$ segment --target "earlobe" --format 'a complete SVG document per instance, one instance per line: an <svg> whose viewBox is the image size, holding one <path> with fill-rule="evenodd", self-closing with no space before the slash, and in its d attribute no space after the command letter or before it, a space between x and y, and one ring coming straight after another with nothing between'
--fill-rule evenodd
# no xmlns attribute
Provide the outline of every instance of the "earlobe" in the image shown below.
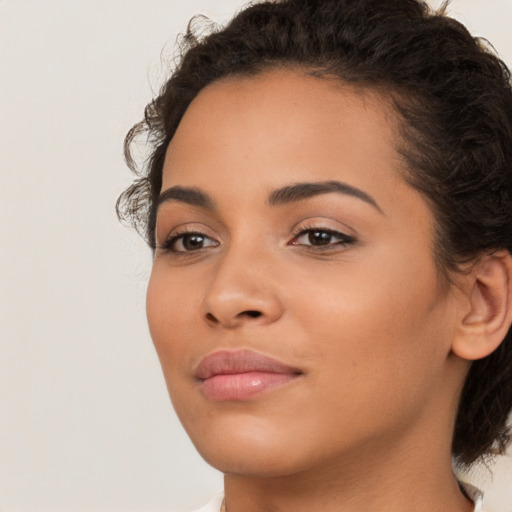
<svg viewBox="0 0 512 512"><path fill-rule="evenodd" d="M452 345L452 352L463 359L474 360L484 358L495 350L505 338L512 322L512 259L510 254L506 249L482 256L470 273L464 276L467 286L465 305L465 310L461 316Z"/></svg>

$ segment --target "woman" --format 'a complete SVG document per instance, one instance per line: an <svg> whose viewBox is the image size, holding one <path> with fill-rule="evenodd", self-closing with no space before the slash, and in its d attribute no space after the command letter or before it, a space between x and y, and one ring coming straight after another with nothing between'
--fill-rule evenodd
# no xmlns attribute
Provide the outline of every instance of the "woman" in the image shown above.
<svg viewBox="0 0 512 512"><path fill-rule="evenodd" d="M482 509L478 492L456 481L451 461L468 466L478 459L503 452L509 440L506 421L512 405L512 349L509 329L512 322L512 96L509 73L504 64L457 22L415 0L288 0L258 3L240 12L228 26L201 39L190 26L183 58L157 98L146 109L145 121L132 129L125 144L131 168L130 144L139 133L148 131L153 150L146 169L118 201L119 213L143 232L155 254L147 298L149 326L176 412L202 457L225 474L225 497L204 509L237 512L276 510L461 512Z"/></svg>

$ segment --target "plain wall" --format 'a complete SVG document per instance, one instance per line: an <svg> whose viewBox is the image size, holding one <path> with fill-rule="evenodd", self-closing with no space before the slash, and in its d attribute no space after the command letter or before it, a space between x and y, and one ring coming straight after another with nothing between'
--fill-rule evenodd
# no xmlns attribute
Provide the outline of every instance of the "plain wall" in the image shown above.
<svg viewBox="0 0 512 512"><path fill-rule="evenodd" d="M195 452L172 411L146 325L143 297L151 265L151 254L136 234L118 224L114 212L115 199L132 178L122 160L122 140L129 127L141 118L143 108L160 85L166 69L159 56L171 54L176 36L194 13L204 13L221 22L246 2L231 0L0 0L0 403L0 512L84 511L188 511L202 504L223 487L220 475L205 464ZM505 60L512 65L512 0L455 0L450 11L476 34L488 37ZM493 483L484 469L472 475L488 488L487 512L512 512L512 466L510 456L499 460Z"/></svg>

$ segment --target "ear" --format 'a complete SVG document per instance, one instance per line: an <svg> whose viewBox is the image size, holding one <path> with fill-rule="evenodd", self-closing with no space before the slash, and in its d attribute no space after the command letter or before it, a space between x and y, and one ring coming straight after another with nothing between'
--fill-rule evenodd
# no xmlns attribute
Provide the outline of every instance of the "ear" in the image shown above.
<svg viewBox="0 0 512 512"><path fill-rule="evenodd" d="M512 322L512 259L510 253L504 249L481 257L469 273L463 276L463 298L457 328L452 344L452 352L456 355L467 360L474 360L484 358L495 350L501 343L505 337Z"/></svg>

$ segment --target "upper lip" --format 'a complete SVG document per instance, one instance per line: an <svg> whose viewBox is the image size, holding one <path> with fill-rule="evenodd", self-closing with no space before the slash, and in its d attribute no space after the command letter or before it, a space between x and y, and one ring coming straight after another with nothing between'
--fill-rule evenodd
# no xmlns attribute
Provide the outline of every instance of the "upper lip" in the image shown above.
<svg viewBox="0 0 512 512"><path fill-rule="evenodd" d="M299 369L281 362L273 358L251 350L245 349L237 350L224 350L216 351L204 357L200 362L195 371L195 377L199 379L204 380L216 375L223 375L258 372L300 374L302 373Z"/></svg>

